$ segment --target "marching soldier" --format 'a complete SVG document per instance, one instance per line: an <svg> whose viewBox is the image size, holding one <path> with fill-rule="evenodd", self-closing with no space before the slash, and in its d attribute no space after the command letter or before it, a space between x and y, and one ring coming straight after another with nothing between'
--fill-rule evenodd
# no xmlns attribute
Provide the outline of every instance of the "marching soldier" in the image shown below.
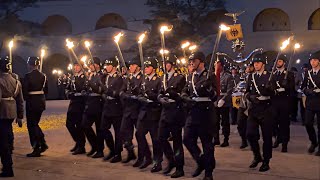
<svg viewBox="0 0 320 180"><path fill-rule="evenodd" d="M151 172L157 172L162 170L161 164L162 160L162 153L160 143L158 139L158 130L161 111L161 105L157 99L159 92L161 88L161 82L160 78L156 75L156 68L158 67L157 59L149 57L144 63L145 67L145 73L146 77L142 86L142 92L138 98L141 104L140 112L139 113L138 118L136 135L138 146L138 158L133 166L142 169L147 167L152 164L151 153L145 135L149 132L151 136L153 148L153 156L154 166L151 170Z"/></svg>
<svg viewBox="0 0 320 180"><path fill-rule="evenodd" d="M306 63L304 64L303 64L301 68L304 71L300 74L299 79L300 83L299 85L299 89L297 90L298 94L298 99L300 111L301 120L303 125L305 125L305 109L304 100L302 99L306 98L306 96L301 89L301 87L304 81L305 77L305 75L306 75L310 65Z"/></svg>
<svg viewBox="0 0 320 180"><path fill-rule="evenodd" d="M74 147L69 151L71 151L73 155L82 154L86 153L85 152L85 135L83 129L81 125L83 113L85 106L85 101L86 99L85 94L85 90L86 78L84 74L84 72L82 72L81 66L76 62L73 67L74 69L74 73L71 78L71 80L68 84L66 88L66 94L70 102L68 109L67 115L66 126L71 136L75 142L76 143Z"/></svg>
<svg viewBox="0 0 320 180"><path fill-rule="evenodd" d="M9 72L10 68L10 64L9 59L6 57L0 59L0 138L1 136L0 145L0 153L1 161L3 166L2 169L2 173L0 173L0 177L13 177L14 175L12 167L13 163L11 153L9 136L13 135L12 127L12 123L15 118L17 122L21 122L23 118L24 109L23 105L23 101L22 88L20 81L13 77Z"/></svg>
<svg viewBox="0 0 320 180"><path fill-rule="evenodd" d="M234 89L237 86L240 81L240 76L236 68L237 67L232 67L231 71L232 81L234 85ZM238 109L234 107L231 107L231 124L233 125L237 124L237 119Z"/></svg>
<svg viewBox="0 0 320 180"><path fill-rule="evenodd" d="M311 70L306 72L304 80L302 86L303 92L306 94L307 98L306 100L305 123L306 128L311 144L308 150L309 153L313 153L317 147L318 145L318 150L316 154L316 156L320 156L320 117L320 63L320 51L316 51L318 52L313 53L310 58L310 64L312 68ZM318 135L314 127L314 124L315 114L317 117L317 121Z"/></svg>
<svg viewBox="0 0 320 180"><path fill-rule="evenodd" d="M216 130L216 119L215 114L214 103L216 100L217 89L216 78L214 75L208 75L209 72L205 69L205 55L201 52L194 52L189 58L190 64L194 72L189 75L185 88L183 89L181 97L190 109L187 116L186 121L183 140L184 144L194 159L197 163L197 168L192 176L195 177L199 176L204 169L205 171L205 175L204 180L208 180L213 179L212 173L215 167L214 146L212 142L214 134ZM201 151L197 144L198 137L202 142L203 155L201 155Z"/></svg>
<svg viewBox="0 0 320 180"><path fill-rule="evenodd" d="M264 55L260 54L254 55L253 61L255 72L248 77L248 81L246 89L246 96L251 103L248 110L247 131L247 137L254 155L254 159L249 167L253 168L257 167L260 162L264 162L263 163L259 170L262 172L270 170L269 162L272 157L272 126L273 128L272 110L270 96L272 96L274 91L272 85L269 81L270 73L265 70L266 59ZM263 139L263 160L260 152L259 141L258 143L260 137L259 132L259 125L261 128Z"/></svg>
<svg viewBox="0 0 320 180"><path fill-rule="evenodd" d="M217 126L218 130L214 138L214 143L215 145L219 145L222 147L226 147L229 146L230 126L230 119L229 115L230 109L232 105L232 93L234 85L231 74L225 71L226 67L224 67L224 62L219 60L216 64L216 68L221 70L220 71L220 92L217 99L216 103L217 109L216 107L217 119ZM220 139L219 137L220 123L222 127L222 132L224 136L224 142L220 145Z"/></svg>
<svg viewBox="0 0 320 180"><path fill-rule="evenodd" d="M83 126L85 134L92 148L90 152L87 153L87 156L92 156L92 158L100 158L104 156L103 152L104 146L104 141L102 133L100 129L101 123L101 117L103 101L102 100L102 84L101 79L102 73L100 70L100 59L95 57L89 61L93 61L89 66L91 72L89 75L87 83L87 98L84 111L82 123L82 128ZM94 123L96 127L96 135L92 127Z"/></svg>
<svg viewBox="0 0 320 180"><path fill-rule="evenodd" d="M125 83L128 87L124 90L126 91L121 92L121 96L123 103L124 108L123 110L123 114L120 133L121 132L123 140L124 148L126 148L128 152L128 156L126 160L123 161L123 163L127 163L131 161L136 159L136 156L134 152L134 146L132 142L133 138L134 130L135 126L136 128L139 111L140 105L138 99L137 101L137 96L139 95L141 90L141 86L143 79L144 78L140 68L141 64L138 58L133 58L133 59L129 61L128 66L129 64L129 70L130 74Z"/></svg>
<svg viewBox="0 0 320 180"><path fill-rule="evenodd" d="M40 157L40 154L44 152L48 149L45 139L45 137L39 125L43 111L46 109L46 100L45 96L48 92L48 84L46 75L38 70L40 63L40 59L37 57L29 57L27 63L31 71L25 75L24 80L23 91L26 102L26 109L27 127L29 132L30 142L33 148L33 152L27 155L27 157Z"/></svg>
<svg viewBox="0 0 320 180"><path fill-rule="evenodd" d="M122 150L122 144L121 140L120 131L122 116L122 105L120 101L120 97L119 95L122 90L123 92L123 81L121 73L117 72L118 61L114 57L105 60L105 67L107 74L103 80L104 87L103 88L103 94L104 104L103 109L101 126L100 127L104 138L110 151L108 156L105 157L104 160L110 160L111 163L116 163L122 160L121 154ZM110 131L111 126L113 126L115 134L114 140L112 134Z"/></svg>
<svg viewBox="0 0 320 180"><path fill-rule="evenodd" d="M159 127L159 141L160 139L162 149L169 162L163 173L168 175L175 166L176 170L171 176L171 178L176 178L184 176L184 172L183 168L184 164L184 154L182 138L182 128L185 123L185 115L182 100L181 102L180 94L186 83L186 77L176 71L175 72L176 60L171 57L166 62L166 66L165 66L167 74L162 78L166 78L166 83L163 87L158 99L162 105L162 109ZM172 134L173 146L173 150L168 140L170 136L170 132Z"/></svg>
<svg viewBox="0 0 320 180"><path fill-rule="evenodd" d="M271 81L276 89L274 96L272 96L271 100L273 113L272 111L273 118L275 122L275 127L274 127L276 139L273 148L277 148L281 142L282 144L282 148L281 152L287 152L287 146L290 139L290 107L288 107L288 102L291 102L294 93L295 87L294 76L292 72L285 70L285 66L288 60L285 55L280 55L276 63L276 70L273 75Z"/></svg>

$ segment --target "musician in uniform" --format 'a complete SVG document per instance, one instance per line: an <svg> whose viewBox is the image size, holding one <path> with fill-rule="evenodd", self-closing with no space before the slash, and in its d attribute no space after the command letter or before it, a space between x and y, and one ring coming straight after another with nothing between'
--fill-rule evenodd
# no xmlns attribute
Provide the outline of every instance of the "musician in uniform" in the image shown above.
<svg viewBox="0 0 320 180"><path fill-rule="evenodd" d="M306 72L304 80L302 85L302 89L305 94L307 97L306 102L305 121L305 125L311 144L308 150L309 153L313 153L316 149L318 146L318 151L316 152L316 156L320 156L320 51L316 51L318 52L313 53L310 58L310 64L312 68L312 69ZM316 131L314 127L315 116L317 116L317 123L318 133L316 133Z"/></svg>
<svg viewBox="0 0 320 180"><path fill-rule="evenodd" d="M217 130L214 103L216 100L217 90L216 77L205 68L205 55L201 52L194 52L189 58L190 65L193 69L193 73L188 76L187 83L184 89L183 89L181 97L188 107L189 109L186 120L183 139L184 144L194 159L197 163L197 167L195 171L191 176L195 177L199 176L205 169L205 175L204 180L208 180L213 179L212 173L215 166L214 147L213 142L213 136ZM202 144L203 154L197 144L198 137L200 139Z"/></svg>
<svg viewBox="0 0 320 180"><path fill-rule="evenodd" d="M44 152L48 149L45 139L45 137L39 125L43 111L46 109L46 100L45 96L48 92L48 85L47 78L45 74L39 71L40 61L39 57L29 57L27 62L28 66L31 71L26 74L24 78L23 91L26 102L26 110L27 126L31 145L33 148L33 152L27 155L27 157L40 157L40 154Z"/></svg>
<svg viewBox="0 0 320 180"><path fill-rule="evenodd" d="M234 88L237 87L238 83L239 85L240 80L240 76L236 67L232 67L231 70L232 81L234 85ZM238 109L234 107L231 107L231 124L233 125L237 124L237 119Z"/></svg>
<svg viewBox="0 0 320 180"><path fill-rule="evenodd" d="M12 123L16 118L17 122L22 121L24 113L23 101L22 88L20 81L12 76L9 72L11 67L8 57L0 58L0 138L1 136L0 145L0 156L3 167L2 168L2 172L0 173L0 177L13 177L14 175L12 167L13 163L12 159L12 155L10 147L9 136L13 135L12 127Z"/></svg>

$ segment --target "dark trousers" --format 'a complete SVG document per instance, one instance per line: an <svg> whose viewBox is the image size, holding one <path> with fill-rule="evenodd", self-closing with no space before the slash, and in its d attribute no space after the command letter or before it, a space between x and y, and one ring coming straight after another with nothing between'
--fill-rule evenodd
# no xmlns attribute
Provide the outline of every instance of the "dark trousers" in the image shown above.
<svg viewBox="0 0 320 180"><path fill-rule="evenodd" d="M149 132L151 137L153 148L153 159L156 163L160 163L163 161L161 147L158 135L158 132L159 122L156 121L152 122L142 121L138 120L137 127L136 135L136 139L138 144L138 159L144 159L145 156L147 160L148 159L151 159L151 152L148 145L147 140L145 136Z"/></svg>
<svg viewBox="0 0 320 180"><path fill-rule="evenodd" d="M12 169L12 165L13 163L10 148L10 144L9 139L12 133L12 124L13 120L11 119L0 119L0 154L1 162L3 166L2 170L5 172L6 171L11 171Z"/></svg>
<svg viewBox="0 0 320 180"><path fill-rule="evenodd" d="M230 120L229 113L230 107L219 107L221 108L216 108L217 118L217 123L218 133L217 131L215 139L218 139L219 137L220 123L222 127L222 134L223 134L225 139L228 140L230 135Z"/></svg>
<svg viewBox="0 0 320 180"><path fill-rule="evenodd" d="M297 121L298 110L299 98L295 96L293 97L292 97L290 113L290 120L295 122L296 121Z"/></svg>
<svg viewBox="0 0 320 180"><path fill-rule="evenodd" d="M317 144L320 142L320 111L314 111L307 109L306 108L305 116L306 114L305 121L305 125L309 138L309 139L311 142L311 143L316 145ZM316 131L314 127L315 118L315 114L317 117L317 121L316 119L318 131L318 135L317 136Z"/></svg>
<svg viewBox="0 0 320 180"><path fill-rule="evenodd" d="M84 130L85 135L87 138L90 144L94 150L103 151L104 147L104 141L102 133L100 129L101 123L101 114L100 112L94 113L84 112L83 117L82 123L82 127ZM92 126L95 122L96 131L97 135L95 133L92 127Z"/></svg>
<svg viewBox="0 0 320 180"><path fill-rule="evenodd" d="M42 142L45 142L44 135L39 125L40 119L41 121L41 116L43 111L28 111L26 112L27 124L27 129L28 129L31 146L34 148L38 148Z"/></svg>
<svg viewBox="0 0 320 180"><path fill-rule="evenodd" d="M283 99L280 99L283 101L276 101L276 102L272 104L272 113L274 121L274 125L273 132L274 136L276 137L279 142L286 144L289 142L290 138L290 119L289 115L290 111L290 105L288 108L288 102L290 102L289 97L287 100Z"/></svg>
<svg viewBox="0 0 320 180"><path fill-rule="evenodd" d="M184 130L184 135L183 140L184 144L190 153L193 158L198 164L198 165L202 165L205 169L205 172L206 176L212 176L213 170L215 167L214 146L212 142L213 137L212 133L209 133L205 131L201 128L196 126L186 126ZM199 137L202 143L203 155L201 155L201 151L197 144L197 141Z"/></svg>
<svg viewBox="0 0 320 180"><path fill-rule="evenodd" d="M246 133L247 129L247 122L248 116L244 114L244 113L246 109L242 108L239 108L237 118L237 126L238 124L237 128L240 136L242 140L246 141L247 139Z"/></svg>
<svg viewBox="0 0 320 180"><path fill-rule="evenodd" d="M67 115L66 126L71 136L76 143L77 146L81 148L84 148L85 144L85 136L84 131L81 125L83 116L84 115L80 112L68 112Z"/></svg>
<svg viewBox="0 0 320 180"><path fill-rule="evenodd" d="M169 125L164 122L160 122L159 134L159 138L163 152L166 157L168 160L176 165L176 168L182 170L184 165L184 154L182 138L182 128L180 127L174 127ZM171 132L173 143L173 150L168 140L169 137Z"/></svg>
<svg viewBox="0 0 320 180"><path fill-rule="evenodd" d="M264 160L270 160L272 157L272 130L273 126L272 111L271 107L266 107L263 112L258 112L260 113L248 111L250 112L249 113L247 124L247 137L254 155L255 157L260 156L260 151L259 142L258 142L260 138L259 130L259 126L261 127L263 142L263 154Z"/></svg>
<svg viewBox="0 0 320 180"><path fill-rule="evenodd" d="M306 118L305 111L306 111L304 105L303 107L303 103L302 98L298 98L300 111L301 119L303 124L305 124L305 116Z"/></svg>
<svg viewBox="0 0 320 180"><path fill-rule="evenodd" d="M132 143L134 131L134 127L136 127L137 123L137 119L136 119L129 117L125 117L125 115L122 119L120 130L122 142L123 143L125 148L129 150L133 149L133 143Z"/></svg>
<svg viewBox="0 0 320 180"><path fill-rule="evenodd" d="M238 109L234 107L232 107L230 108L231 114L231 120L232 124L236 124L237 123Z"/></svg>
<svg viewBox="0 0 320 180"><path fill-rule="evenodd" d="M120 116L112 117L104 116L102 120L100 128L104 139L110 151L111 152L117 154L117 155L121 155L122 149L122 143L120 134L120 130L122 117ZM111 126L113 126L115 134L115 138L114 139L110 130Z"/></svg>

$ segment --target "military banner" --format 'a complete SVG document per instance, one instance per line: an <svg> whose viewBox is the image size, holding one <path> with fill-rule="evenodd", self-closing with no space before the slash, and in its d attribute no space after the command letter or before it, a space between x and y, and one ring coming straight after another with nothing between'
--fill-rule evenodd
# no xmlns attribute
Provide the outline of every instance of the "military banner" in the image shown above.
<svg viewBox="0 0 320 180"><path fill-rule="evenodd" d="M236 24L234 25L229 25L230 29L231 30L226 31L226 36L229 41L237 39L239 39L243 38L243 34L241 26L241 24Z"/></svg>

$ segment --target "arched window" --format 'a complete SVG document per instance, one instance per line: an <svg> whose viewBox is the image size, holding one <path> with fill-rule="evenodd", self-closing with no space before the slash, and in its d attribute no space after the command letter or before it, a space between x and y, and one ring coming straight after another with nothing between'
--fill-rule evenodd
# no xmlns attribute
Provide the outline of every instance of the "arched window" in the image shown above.
<svg viewBox="0 0 320 180"><path fill-rule="evenodd" d="M53 16L49 16L42 24L42 34L45 35L57 35L55 36L63 35L67 35L72 33L72 25L69 20L65 17L60 15L51 15Z"/></svg>
<svg viewBox="0 0 320 180"><path fill-rule="evenodd" d="M283 10L275 8L267 8L269 9L265 9L258 14L255 18L253 25L253 30L254 32L263 31L290 31L290 19L288 15Z"/></svg>
<svg viewBox="0 0 320 180"><path fill-rule="evenodd" d="M99 20L97 21L95 29L97 30L99 29L111 27L114 27L122 29L127 29L127 24L123 17L118 14L114 13L108 13L110 14L106 14L99 18Z"/></svg>
<svg viewBox="0 0 320 180"><path fill-rule="evenodd" d="M308 29L311 30L320 30L320 8L318 9L317 10L313 12L308 21Z"/></svg>

